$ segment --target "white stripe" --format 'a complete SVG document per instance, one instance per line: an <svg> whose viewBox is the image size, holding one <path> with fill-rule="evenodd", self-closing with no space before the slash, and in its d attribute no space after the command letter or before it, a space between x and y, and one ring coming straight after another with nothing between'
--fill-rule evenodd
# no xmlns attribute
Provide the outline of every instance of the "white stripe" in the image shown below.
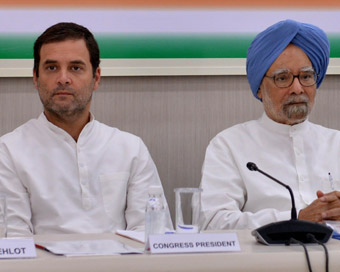
<svg viewBox="0 0 340 272"><path fill-rule="evenodd" d="M54 10L50 9L0 9L0 33L40 33L50 26L58 22L65 21L75 22L85 26L95 33L206 33L256 33L281 20L290 19L313 24L318 26L328 33L340 33L340 9L332 10L233 10L201 10L172 10L168 9L160 10L119 10L115 9L103 10L93 10L85 9L81 10L61 9Z"/></svg>
<svg viewBox="0 0 340 272"><path fill-rule="evenodd" d="M102 59L101 64L102 76L160 76L183 75L246 75L246 59L235 59L229 58L227 59ZM33 61L32 59L5 59L0 61L0 77L32 77ZM329 66L327 71L327 75L340 75L340 58L331 58Z"/></svg>

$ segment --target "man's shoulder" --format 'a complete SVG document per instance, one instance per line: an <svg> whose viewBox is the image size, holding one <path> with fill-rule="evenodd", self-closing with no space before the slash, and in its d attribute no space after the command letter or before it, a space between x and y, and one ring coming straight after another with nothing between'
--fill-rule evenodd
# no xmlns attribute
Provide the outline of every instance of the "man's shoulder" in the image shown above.
<svg viewBox="0 0 340 272"><path fill-rule="evenodd" d="M256 120L252 120L236 124L230 127L223 130L217 134L214 138L227 138L237 136L244 134L248 135L248 132L254 128L256 125L257 127L258 121Z"/></svg>
<svg viewBox="0 0 340 272"><path fill-rule="evenodd" d="M234 146L247 143L250 139L248 138L252 137L252 132L258 124L257 120L253 120L249 121L237 124L225 129L217 134L216 136L212 138L209 145L221 148L223 148L227 146L234 145Z"/></svg>
<svg viewBox="0 0 340 272"><path fill-rule="evenodd" d="M92 133L91 142L98 144L100 138L100 144L104 146L109 150L112 148L116 149L117 148L123 150L127 154L135 154L141 152L145 152L147 149L146 145L140 137L132 133L125 131L119 129L96 121L95 124L96 126L95 133Z"/></svg>
<svg viewBox="0 0 340 272"><path fill-rule="evenodd" d="M138 142L142 141L140 137L132 133L125 131L121 130L118 128L107 125L98 121L95 121L96 125L98 129L102 135L105 135L113 139L128 142Z"/></svg>
<svg viewBox="0 0 340 272"><path fill-rule="evenodd" d="M340 130L335 129L326 127L322 125L310 122L309 121L310 129L311 129L315 131L317 133L326 136L336 136L340 137Z"/></svg>
<svg viewBox="0 0 340 272"><path fill-rule="evenodd" d="M9 142L18 140L18 138L25 138L29 137L29 135L34 133L35 132L38 125L38 120L36 119L30 119L30 120L16 128L12 131L5 134L0 137L0 142L4 143L5 142Z"/></svg>

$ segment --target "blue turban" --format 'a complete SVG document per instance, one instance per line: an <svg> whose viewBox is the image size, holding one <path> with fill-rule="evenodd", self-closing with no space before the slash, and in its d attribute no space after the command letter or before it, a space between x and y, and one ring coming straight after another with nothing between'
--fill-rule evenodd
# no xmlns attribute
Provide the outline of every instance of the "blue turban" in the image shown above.
<svg viewBox="0 0 340 272"><path fill-rule="evenodd" d="M294 44L303 50L309 58L315 71L318 75L317 82L317 89L320 86L324 78L329 62L329 42L326 34L319 28L313 25L298 22L291 20L286 20L276 23L257 35L248 49L246 67L248 80L253 94L257 99L261 100L257 95L258 90L265 74L272 64L290 43Z"/></svg>

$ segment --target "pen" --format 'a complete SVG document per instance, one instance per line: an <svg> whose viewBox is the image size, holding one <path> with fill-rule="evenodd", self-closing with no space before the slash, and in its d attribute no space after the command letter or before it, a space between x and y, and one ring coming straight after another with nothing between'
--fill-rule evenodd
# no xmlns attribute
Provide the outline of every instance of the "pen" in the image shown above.
<svg viewBox="0 0 340 272"><path fill-rule="evenodd" d="M41 245L37 244L35 244L35 247L40 249L48 251L49 250L45 247Z"/></svg>
<svg viewBox="0 0 340 272"><path fill-rule="evenodd" d="M50 250L46 247L42 245L38 244L35 243L35 247L39 249L41 249L50 253L54 254L55 255L62 256L65 254L57 253L56 253Z"/></svg>
<svg viewBox="0 0 340 272"><path fill-rule="evenodd" d="M334 183L331 173L329 171L328 176L331 187L332 190L335 190Z"/></svg>

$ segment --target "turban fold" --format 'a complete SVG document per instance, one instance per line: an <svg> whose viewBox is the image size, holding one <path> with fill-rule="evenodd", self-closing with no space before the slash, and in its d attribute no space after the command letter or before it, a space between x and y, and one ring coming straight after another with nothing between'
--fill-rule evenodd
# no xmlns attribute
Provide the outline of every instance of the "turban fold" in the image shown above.
<svg viewBox="0 0 340 272"><path fill-rule="evenodd" d="M287 20L276 23L257 35L248 49L246 67L248 80L254 96L258 99L257 93L264 76L272 64L290 43L294 44L303 50L309 58L315 71L318 75L317 81L316 83L318 89L325 76L329 61L329 41L324 31L313 25L298 22L291 20Z"/></svg>

